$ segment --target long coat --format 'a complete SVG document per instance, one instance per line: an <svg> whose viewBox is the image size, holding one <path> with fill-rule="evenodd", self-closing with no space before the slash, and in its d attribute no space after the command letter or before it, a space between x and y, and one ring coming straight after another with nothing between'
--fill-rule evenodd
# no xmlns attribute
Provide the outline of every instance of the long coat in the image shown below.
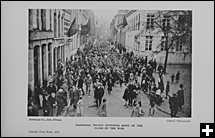
<svg viewBox="0 0 215 138"><path fill-rule="evenodd" d="M124 94L122 98L127 101L129 98L129 91L127 87L124 92Z"/></svg>
<svg viewBox="0 0 215 138"><path fill-rule="evenodd" d="M104 90L101 86L99 89L98 87L98 98L101 99L102 99L102 98L104 95Z"/></svg>
<svg viewBox="0 0 215 138"><path fill-rule="evenodd" d="M176 93L178 93L178 102L179 106L182 106L184 103L184 90L180 90Z"/></svg>
<svg viewBox="0 0 215 138"><path fill-rule="evenodd" d="M170 109L172 109L175 110L173 109L177 110L178 108L178 102L177 97L170 97L169 101Z"/></svg>

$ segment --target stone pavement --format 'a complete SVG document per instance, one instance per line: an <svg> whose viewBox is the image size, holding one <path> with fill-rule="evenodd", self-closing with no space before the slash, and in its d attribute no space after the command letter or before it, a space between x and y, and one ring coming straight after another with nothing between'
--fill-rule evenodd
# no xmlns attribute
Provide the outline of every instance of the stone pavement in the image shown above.
<svg viewBox="0 0 215 138"><path fill-rule="evenodd" d="M191 83L190 85L191 79L191 71L189 66L185 65L186 66L178 65L170 65L172 66L167 66L167 74L165 74L164 81L165 86L168 79L169 81L172 74L177 72L177 70L180 71L181 75L181 79L179 84L173 83L175 84L170 84L170 93L177 92L178 88L178 86L180 83L184 84L184 88L185 92L184 97L185 95L185 103L183 109L179 110L178 115L178 116L183 117L189 117L191 110ZM122 105L124 105L124 101L122 97L124 93L125 88L124 83L121 89L119 85L120 84L115 84L115 85L111 94L108 94L107 90L105 90L105 92L104 96L107 100L107 116L110 117L130 117L132 111L132 107L127 108ZM161 105L156 108L154 116L148 116L149 112L149 100L146 94L142 92L141 97L142 107L145 113L144 117L170 117L169 100L170 99L164 99L164 101ZM97 107L89 107L93 105L94 105L93 90L91 86L91 95L89 98L88 95L83 96L84 108L83 118L84 117L97 117L97 113L98 109L95 108ZM73 107L69 107L68 112L64 115L67 117L72 117L76 116L76 112L74 111ZM154 73L155 78L157 83L158 74ZM84 91L85 89L85 84L84 86Z"/></svg>
<svg viewBox="0 0 215 138"><path fill-rule="evenodd" d="M191 90L191 65L168 65L167 68L167 73L165 74L164 81L165 86L166 86L166 82L169 81L171 82L170 77L174 72L175 75L177 71L179 71L181 75L180 74L180 79L179 83L173 82L175 83L170 83L170 95L177 92L179 88L179 84L183 84L184 86L184 105L182 109L177 111L179 112L176 114L180 117L190 117L191 115L191 102L192 104L191 98L192 100L191 95L192 91ZM164 98L164 102L157 108L159 109L170 114L169 103L169 98L165 99ZM158 75L156 72L155 75L156 80L157 82Z"/></svg>

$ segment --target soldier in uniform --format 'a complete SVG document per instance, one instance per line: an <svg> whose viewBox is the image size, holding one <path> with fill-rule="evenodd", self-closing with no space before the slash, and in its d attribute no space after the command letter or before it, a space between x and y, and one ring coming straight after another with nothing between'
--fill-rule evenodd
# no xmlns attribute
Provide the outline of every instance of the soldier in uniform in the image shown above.
<svg viewBox="0 0 215 138"><path fill-rule="evenodd" d="M169 94L169 103L171 111L171 117L176 117L176 116L178 109L178 103L177 94L173 93L173 94L172 98Z"/></svg>
<svg viewBox="0 0 215 138"><path fill-rule="evenodd" d="M179 106L178 104L180 110L181 108L182 110L182 106L184 105L184 91L183 86L184 88L183 84L180 84L179 87L179 89L177 93L178 95L178 102Z"/></svg>

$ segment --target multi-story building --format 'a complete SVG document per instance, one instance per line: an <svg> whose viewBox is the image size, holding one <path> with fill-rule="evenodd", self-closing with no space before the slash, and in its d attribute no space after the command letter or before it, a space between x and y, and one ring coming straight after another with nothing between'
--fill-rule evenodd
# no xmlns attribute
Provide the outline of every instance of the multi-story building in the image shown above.
<svg viewBox="0 0 215 138"><path fill-rule="evenodd" d="M123 25L123 20L125 15L127 14L128 10L118 10L118 15L116 17L116 24L118 31L118 33L116 35L116 41L119 45L120 43L122 47L125 47L126 30L126 26Z"/></svg>
<svg viewBox="0 0 215 138"><path fill-rule="evenodd" d="M77 29L80 30L80 25L86 23L88 18L81 10L71 9L29 9L29 29L28 64L28 79L29 87L33 92L36 85L42 85L44 81L48 81L52 80L54 75L57 70L57 63L60 58L64 64L66 59L71 57L71 55L75 54L78 48L88 40L84 40L79 31L74 35L69 38L66 34L73 20L76 18Z"/></svg>
<svg viewBox="0 0 215 138"><path fill-rule="evenodd" d="M157 34L158 30L153 30L154 27L155 13L158 11L150 10L129 10L131 11L127 12L125 16L128 23L128 25L124 28L125 34L125 43L126 49L128 52L132 51L137 55L144 56L148 56L149 59L155 59L159 63L164 63L166 52L164 47L164 43L160 43L165 41L164 36L162 33L158 33ZM183 45L180 41L177 46L174 48L170 49L169 55L168 58L168 63L171 64L191 64L191 60L192 54L186 49L187 45ZM168 24L171 22L170 20L165 17L163 17L162 22ZM153 31L143 31L145 27L147 30L151 28L152 30ZM135 36L139 35L138 36L136 40L135 41ZM175 17L178 18L180 17Z"/></svg>
<svg viewBox="0 0 215 138"><path fill-rule="evenodd" d="M89 38L91 39L95 38L95 17L94 13L90 10L84 9L83 12L87 15L90 20L90 29Z"/></svg>

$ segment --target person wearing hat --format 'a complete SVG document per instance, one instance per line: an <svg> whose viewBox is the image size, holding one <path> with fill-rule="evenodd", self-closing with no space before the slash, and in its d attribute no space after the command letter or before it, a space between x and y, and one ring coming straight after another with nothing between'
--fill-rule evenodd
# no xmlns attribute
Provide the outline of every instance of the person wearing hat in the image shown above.
<svg viewBox="0 0 215 138"><path fill-rule="evenodd" d="M178 102L179 106L178 104L180 110L181 108L182 110L182 106L184 105L184 89L182 88L184 88L183 84L180 84L179 87L179 89L177 93L178 97Z"/></svg>
<svg viewBox="0 0 215 138"><path fill-rule="evenodd" d="M165 98L167 99L168 94L170 90L170 84L169 83L171 82L167 81L166 90L166 94Z"/></svg>
<svg viewBox="0 0 215 138"><path fill-rule="evenodd" d="M109 94L111 94L111 91L112 91L112 79L110 78L107 81L107 86L109 87L107 88ZM111 77L111 76L110 76Z"/></svg>
<svg viewBox="0 0 215 138"><path fill-rule="evenodd" d="M49 95L47 91L45 90L44 89L43 102L43 110L44 116L49 116L50 110L50 105L48 101Z"/></svg>
<svg viewBox="0 0 215 138"><path fill-rule="evenodd" d="M83 114L83 103L82 96L80 96L78 101L77 104L77 116L82 116Z"/></svg>
<svg viewBox="0 0 215 138"><path fill-rule="evenodd" d="M92 78L91 78L90 74L87 74L87 76L85 80L86 88L86 95L87 93L90 98L90 87L92 82Z"/></svg>
<svg viewBox="0 0 215 138"><path fill-rule="evenodd" d="M148 93L150 103L149 106L149 116L153 116L155 112L156 99L156 95L155 92L151 91L153 92L149 92L149 95Z"/></svg>
<svg viewBox="0 0 215 138"><path fill-rule="evenodd" d="M177 94L175 93L173 93L171 97L168 93L169 99L169 105L171 112L171 117L176 117L176 116L178 109L178 101Z"/></svg>
<svg viewBox="0 0 215 138"><path fill-rule="evenodd" d="M47 89L48 94L51 95L51 93L55 93L55 95L57 91L55 86L54 85L52 80L49 84L49 85Z"/></svg>
<svg viewBox="0 0 215 138"><path fill-rule="evenodd" d="M56 116L57 110L57 104L56 95L55 94L57 93L51 93L51 94L48 99L48 101L50 105L50 109L49 116Z"/></svg>
<svg viewBox="0 0 215 138"><path fill-rule="evenodd" d="M102 99L104 95L104 90L101 83L98 83L98 89L97 87L98 91L98 101L97 99L98 103L97 105L100 106L102 102Z"/></svg>
<svg viewBox="0 0 215 138"><path fill-rule="evenodd" d="M83 93L83 96L85 94L83 89L83 85L84 81L83 77L80 75L78 79L78 89L81 89Z"/></svg>

